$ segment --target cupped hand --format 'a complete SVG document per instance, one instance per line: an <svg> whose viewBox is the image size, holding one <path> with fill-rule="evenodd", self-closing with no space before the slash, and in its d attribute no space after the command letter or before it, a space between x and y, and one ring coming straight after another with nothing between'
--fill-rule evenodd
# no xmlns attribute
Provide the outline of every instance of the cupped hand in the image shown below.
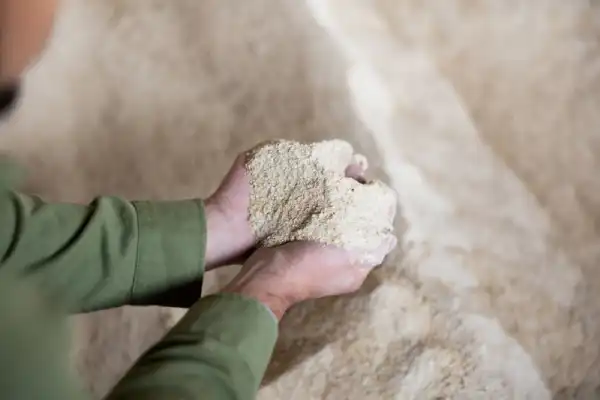
<svg viewBox="0 0 600 400"><path fill-rule="evenodd" d="M207 239L205 261L207 270L226 265L243 261L248 254L257 246L258 241L249 222L250 190L250 182L246 167L246 153L242 153L236 159L233 165L214 194L205 201L205 209L207 225ZM343 148L347 154L333 154L329 153L330 159L336 161L336 166L345 168L346 176L362 181L367 167L366 159L360 155L357 159L352 157L352 148L348 144L348 149ZM319 144L325 152L331 142L326 141Z"/></svg>
<svg viewBox="0 0 600 400"><path fill-rule="evenodd" d="M354 292L360 288L372 268L382 263L384 258L396 245L396 237L391 234L382 240L381 246L371 254L356 254L331 245L324 245L312 242L293 242L277 247L259 249L247 260L239 274L224 288L224 292L236 293L246 297L254 298L272 310L279 320L292 305L306 300Z"/></svg>

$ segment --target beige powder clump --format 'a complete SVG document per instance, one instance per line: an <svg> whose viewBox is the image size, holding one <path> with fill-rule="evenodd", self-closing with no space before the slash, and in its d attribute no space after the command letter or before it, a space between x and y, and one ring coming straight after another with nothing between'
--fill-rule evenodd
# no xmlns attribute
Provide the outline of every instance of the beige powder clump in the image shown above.
<svg viewBox="0 0 600 400"><path fill-rule="evenodd" d="M376 181L363 184L345 175L346 168L351 164L367 165L364 156L355 155L350 144L339 139L310 144L281 140L265 143L249 152L246 166L249 174L251 187L249 220L262 246L270 247L297 240L306 240L335 245L359 253L366 260L383 246L389 245L394 239L392 224L396 208L396 197L394 192L382 182Z"/></svg>

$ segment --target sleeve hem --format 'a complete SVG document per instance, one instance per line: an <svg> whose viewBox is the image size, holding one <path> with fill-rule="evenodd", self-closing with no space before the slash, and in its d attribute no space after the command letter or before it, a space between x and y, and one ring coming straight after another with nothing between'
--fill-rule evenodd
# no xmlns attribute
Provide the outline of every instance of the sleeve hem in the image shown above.
<svg viewBox="0 0 600 400"><path fill-rule="evenodd" d="M157 297L193 283L194 289L191 293L185 294L186 299L178 300L173 304L167 305L182 306L191 304L200 297L201 282L204 271L204 263L206 240L206 224L203 203L199 200L186 200L169 202L134 202L133 204L137 212L138 234L138 244L134 278L131 290L130 304L143 304L154 303L153 299L157 299L156 304L162 303Z"/></svg>

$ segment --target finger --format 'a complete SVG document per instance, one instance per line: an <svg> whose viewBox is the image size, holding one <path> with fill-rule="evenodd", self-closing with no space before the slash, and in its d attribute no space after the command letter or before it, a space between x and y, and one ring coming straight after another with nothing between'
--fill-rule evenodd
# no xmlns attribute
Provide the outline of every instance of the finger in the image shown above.
<svg viewBox="0 0 600 400"><path fill-rule="evenodd" d="M351 164L346 168L345 172L345 176L349 178L351 178L357 181L362 184L366 184L365 171L361 166L357 164Z"/></svg>
<svg viewBox="0 0 600 400"><path fill-rule="evenodd" d="M229 171L228 175L234 175L237 173L244 172L245 174L246 168L247 155L246 153L242 153L237 156L232 166Z"/></svg>
<svg viewBox="0 0 600 400"><path fill-rule="evenodd" d="M365 175L368 168L368 162L365 156L358 154L354 154L351 160L351 164L346 167L345 174L346 177L352 178L361 183L366 183Z"/></svg>
<svg viewBox="0 0 600 400"><path fill-rule="evenodd" d="M351 144L343 140L335 139L312 144L312 156L322 165L324 169L340 175L344 175L347 168L352 163L353 155L353 148Z"/></svg>
<svg viewBox="0 0 600 400"><path fill-rule="evenodd" d="M363 173L364 174L367 170L369 166L367 158L363 155L358 153L353 155L351 161L351 165L356 165Z"/></svg>

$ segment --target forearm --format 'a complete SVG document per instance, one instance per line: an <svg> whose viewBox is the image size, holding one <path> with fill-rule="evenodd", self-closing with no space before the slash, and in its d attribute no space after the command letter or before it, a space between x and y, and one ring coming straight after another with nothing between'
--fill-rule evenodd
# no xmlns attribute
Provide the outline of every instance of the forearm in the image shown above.
<svg viewBox="0 0 600 400"><path fill-rule="evenodd" d="M69 400L89 399L75 377L69 363L69 343L67 318L50 302L40 296L37 287L0 270L0 362L2 363L0 377L0 398L11 399L44 400L52 399Z"/></svg>
<svg viewBox="0 0 600 400"><path fill-rule="evenodd" d="M48 295L61 301L74 313L130 304L154 304L188 307L200 296L206 231L203 206L201 201L159 202L131 202L117 198L101 198L88 205L46 203L37 198L0 189L0 214L4 226L0 233L0 269L14 272L18 276L35 280ZM185 285L193 285L186 291L176 290Z"/></svg>
<svg viewBox="0 0 600 400"><path fill-rule="evenodd" d="M234 294L220 294L199 300L165 338L146 353L115 388L108 398L110 400L147 400L196 399L201 398L226 400L254 399L274 347L277 335L277 321L265 306L254 299Z"/></svg>

